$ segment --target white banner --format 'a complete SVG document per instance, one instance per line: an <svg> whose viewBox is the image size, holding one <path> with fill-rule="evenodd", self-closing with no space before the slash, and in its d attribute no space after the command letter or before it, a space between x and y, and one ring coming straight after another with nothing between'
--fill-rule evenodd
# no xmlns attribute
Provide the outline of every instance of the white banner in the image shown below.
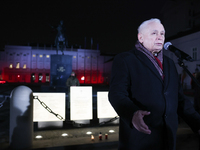
<svg viewBox="0 0 200 150"><path fill-rule="evenodd" d="M71 86L70 89L70 119L73 120L85 120L92 119L93 106L92 103L92 86Z"/></svg>
<svg viewBox="0 0 200 150"><path fill-rule="evenodd" d="M100 118L113 118L117 116L118 116L116 112L112 106L111 105L108 99L108 92L97 92L97 117Z"/></svg>
<svg viewBox="0 0 200 150"><path fill-rule="evenodd" d="M33 96L38 96L38 99L42 102L46 104L53 112L63 117L63 120L61 120L44 108L37 99L34 99L33 102L33 120L34 122L38 122L43 121L41 122L48 121L61 121L65 120L65 108L66 110L65 101L65 93L33 93Z"/></svg>

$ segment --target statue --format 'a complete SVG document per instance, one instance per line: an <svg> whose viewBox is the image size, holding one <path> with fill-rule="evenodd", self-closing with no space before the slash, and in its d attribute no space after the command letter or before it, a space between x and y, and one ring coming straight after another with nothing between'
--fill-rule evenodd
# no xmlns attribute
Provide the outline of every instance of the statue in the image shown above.
<svg viewBox="0 0 200 150"><path fill-rule="evenodd" d="M68 46L68 42L67 39L65 31L66 33L66 29L63 25L63 20L61 20L59 25L56 27L51 26L53 27L51 28L56 28L58 32L57 33L55 40L55 44L57 51L58 54L58 50L62 50L61 51L64 56L63 48L64 50L64 47Z"/></svg>

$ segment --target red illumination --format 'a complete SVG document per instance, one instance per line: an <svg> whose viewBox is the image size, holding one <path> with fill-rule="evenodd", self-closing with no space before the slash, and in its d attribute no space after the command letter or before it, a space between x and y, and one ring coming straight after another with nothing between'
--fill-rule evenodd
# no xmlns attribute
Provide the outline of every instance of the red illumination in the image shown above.
<svg viewBox="0 0 200 150"><path fill-rule="evenodd" d="M51 77L49 72L51 71L49 70L48 70L43 73L42 72L43 78L40 82L39 77L41 73L41 70L32 70L32 72L29 71L31 70L24 70L10 71L10 68L4 68L2 75L2 79L0 82L0 84L9 83L21 82L30 83L46 83L50 84L50 79ZM103 72L92 71L76 70L72 70L77 73L76 74L76 75L81 85L82 84L108 84L108 80L109 80L108 76L103 75ZM34 75L33 77L31 76Z"/></svg>
<svg viewBox="0 0 200 150"><path fill-rule="evenodd" d="M6 83L6 81L0 81L0 84L2 84Z"/></svg>

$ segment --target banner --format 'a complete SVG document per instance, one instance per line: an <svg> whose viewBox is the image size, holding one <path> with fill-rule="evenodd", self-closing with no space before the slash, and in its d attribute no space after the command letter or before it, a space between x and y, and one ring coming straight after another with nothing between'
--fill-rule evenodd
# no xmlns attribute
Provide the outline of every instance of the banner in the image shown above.
<svg viewBox="0 0 200 150"><path fill-rule="evenodd" d="M61 121L65 120L65 106L65 93L33 93L33 96L38 96L38 99L43 103L43 106L42 107L41 103L36 99L33 100L33 120L34 122L38 122L43 121L41 122L48 121ZM55 115L51 113L46 109L43 107L45 105L49 107L53 112L63 117L63 120L61 120L55 116Z"/></svg>
<svg viewBox="0 0 200 150"><path fill-rule="evenodd" d="M70 89L70 119L73 120L87 120L92 119L93 110L92 99L92 86L75 86L71 86Z"/></svg>
<svg viewBox="0 0 200 150"><path fill-rule="evenodd" d="M114 109L111 105L108 99L108 92L97 92L97 117L100 118L113 118L117 116L118 116Z"/></svg>

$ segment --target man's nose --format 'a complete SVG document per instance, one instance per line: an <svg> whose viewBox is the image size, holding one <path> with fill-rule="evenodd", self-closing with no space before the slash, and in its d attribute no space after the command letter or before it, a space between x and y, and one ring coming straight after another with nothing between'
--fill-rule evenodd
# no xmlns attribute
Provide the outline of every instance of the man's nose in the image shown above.
<svg viewBox="0 0 200 150"><path fill-rule="evenodd" d="M162 40L164 38L162 34L161 36L160 33L157 37L157 39Z"/></svg>

